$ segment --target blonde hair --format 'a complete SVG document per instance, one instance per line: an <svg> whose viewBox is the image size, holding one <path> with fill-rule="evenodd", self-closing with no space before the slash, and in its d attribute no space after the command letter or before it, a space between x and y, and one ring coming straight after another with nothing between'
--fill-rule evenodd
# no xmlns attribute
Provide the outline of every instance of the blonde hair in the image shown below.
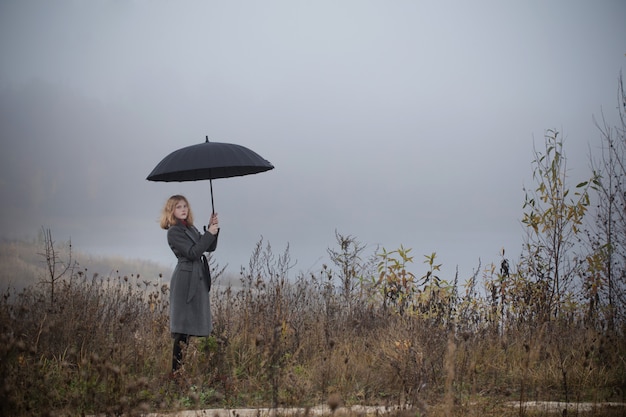
<svg viewBox="0 0 626 417"><path fill-rule="evenodd" d="M188 207L188 213L186 221L189 226L193 225L193 216L191 208L188 201L184 196L180 195L172 195L166 202L161 214L160 219L160 227L163 229L167 229L178 222L178 219L174 216L174 212L177 204L182 201L186 203Z"/></svg>

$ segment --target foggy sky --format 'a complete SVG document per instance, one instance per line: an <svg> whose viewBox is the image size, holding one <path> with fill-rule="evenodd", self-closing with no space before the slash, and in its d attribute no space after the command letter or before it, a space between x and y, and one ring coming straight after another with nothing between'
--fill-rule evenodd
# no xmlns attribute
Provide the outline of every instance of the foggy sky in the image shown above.
<svg viewBox="0 0 626 417"><path fill-rule="evenodd" d="M42 226L49 227L58 241L70 239L76 248L97 254L149 259L172 267L175 260L158 225L159 212L169 195L181 193L188 197L198 223L208 220L210 211L209 182L152 183L145 178L161 159L175 149L210 140L242 144L265 157L276 169L261 174L212 182L222 230L215 259L235 274L245 264L261 236L279 254L288 246L297 271L315 271L327 262L326 248L335 246L335 232L356 237L371 252L378 248L412 247L415 274L424 273L423 255L437 252L444 279L452 279L456 266L464 279L479 265L499 261L499 250L506 248L508 259L516 259L522 247L523 186L532 187L533 142L541 146L546 128L563 132L572 185L588 176L588 153L598 147L600 135L592 118L616 119L617 79L626 62L626 3L622 1L585 2L413 1L15 1L0 1L0 190L4 200L0 237L34 237Z"/></svg>

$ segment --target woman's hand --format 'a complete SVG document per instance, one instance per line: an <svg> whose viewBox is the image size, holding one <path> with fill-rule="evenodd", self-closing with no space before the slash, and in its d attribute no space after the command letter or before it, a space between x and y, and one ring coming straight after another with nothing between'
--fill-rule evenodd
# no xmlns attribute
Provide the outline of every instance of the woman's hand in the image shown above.
<svg viewBox="0 0 626 417"><path fill-rule="evenodd" d="M211 216L209 223L208 232L214 235L218 234L219 228L219 222L217 213L213 213Z"/></svg>

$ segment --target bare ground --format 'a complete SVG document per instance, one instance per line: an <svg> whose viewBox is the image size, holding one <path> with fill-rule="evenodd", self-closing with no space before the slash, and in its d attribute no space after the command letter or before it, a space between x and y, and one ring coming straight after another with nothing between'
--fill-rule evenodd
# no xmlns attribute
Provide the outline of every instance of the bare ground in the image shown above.
<svg viewBox="0 0 626 417"><path fill-rule="evenodd" d="M341 407L333 412L328 405L307 408L279 408L275 409L267 408L210 409L183 411L168 413L150 413L145 417L196 417L200 416L217 417L267 417L297 415L319 416L336 414L341 415L383 415L398 410L398 407L376 406L363 406ZM512 408L523 408L528 411L535 411L547 413L563 414L564 410L577 413L588 412L604 408L622 408L626 413L626 403L615 402L597 403L572 403L541 401L529 401L524 403L516 402L510 402L506 404Z"/></svg>

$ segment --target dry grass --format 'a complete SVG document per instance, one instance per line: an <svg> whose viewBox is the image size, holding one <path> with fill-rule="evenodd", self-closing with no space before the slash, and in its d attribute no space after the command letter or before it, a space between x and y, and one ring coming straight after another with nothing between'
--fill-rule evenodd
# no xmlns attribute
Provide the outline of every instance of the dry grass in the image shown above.
<svg viewBox="0 0 626 417"><path fill-rule="evenodd" d="M333 274L325 268L318 274L287 280L288 254L277 257L259 245L242 275L239 289L214 285L212 295L215 329L211 338L193 338L185 354L185 364L179 379L169 380L171 341L168 331L168 288L134 276L99 277L76 274L58 282L52 304L45 286L32 286L16 294L7 290L0 304L0 375L0 414L17 416L90 414L131 415L199 408L270 407L310 407L325 403L339 415L341 407L358 404L402 407L397 416L492 416L547 415L545 411L513 408L510 403L531 400L587 402L623 401L626 384L626 342L623 332L610 332L575 319L545 322L508 322L505 329L486 319L492 306L478 298L456 297L455 308L440 308L430 315L408 303L403 314L382 305L376 288L359 287L348 304ZM624 408L582 411L570 415L622 415Z"/></svg>

